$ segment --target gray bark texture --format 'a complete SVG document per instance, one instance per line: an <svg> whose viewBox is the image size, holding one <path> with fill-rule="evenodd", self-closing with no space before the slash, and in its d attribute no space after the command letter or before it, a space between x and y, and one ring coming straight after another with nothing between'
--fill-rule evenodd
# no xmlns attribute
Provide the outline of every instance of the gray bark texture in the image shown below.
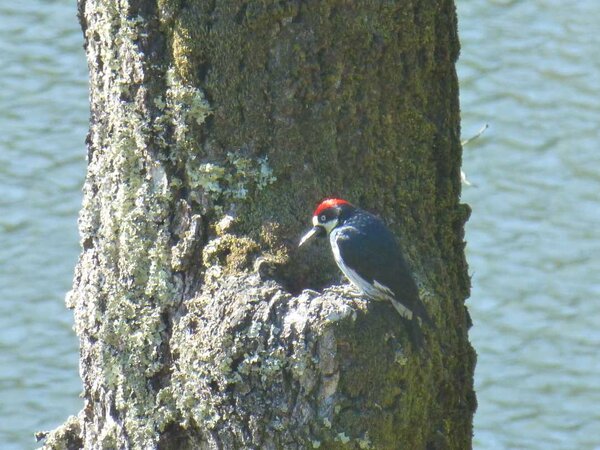
<svg viewBox="0 0 600 450"><path fill-rule="evenodd" d="M455 9L452 0L396 1L322 1L78 0L89 67L91 115L88 142L88 169L79 224L82 250L67 303L74 311L76 331L80 339L84 408L62 426L46 435L45 448L130 449L470 449L475 403L473 384L475 354L468 341L469 318L463 303L470 292L462 229L470 211L459 202L461 157L457 77L454 66L459 50ZM436 327L425 330L426 346L412 350L405 325L389 305L352 297L343 285L326 241L297 250L298 236L309 226L313 206L325 196L340 196L385 218L403 246Z"/></svg>

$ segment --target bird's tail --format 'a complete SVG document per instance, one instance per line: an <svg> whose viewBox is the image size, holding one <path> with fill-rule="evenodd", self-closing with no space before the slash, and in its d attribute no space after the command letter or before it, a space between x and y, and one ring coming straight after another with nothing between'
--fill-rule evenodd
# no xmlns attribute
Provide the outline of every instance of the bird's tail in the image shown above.
<svg viewBox="0 0 600 450"><path fill-rule="evenodd" d="M414 306L414 310L413 311L414 315L414 319L419 320L423 324L435 330L435 324L431 317L427 311L423 302L419 300Z"/></svg>
<svg viewBox="0 0 600 450"><path fill-rule="evenodd" d="M397 311L406 321L408 325L409 337L414 347L419 349L422 348L425 342L425 337L421 326L427 326L428 328L435 329L435 325L421 301L417 302L413 311L408 310L395 299L390 299L392 304Z"/></svg>
<svg viewBox="0 0 600 450"><path fill-rule="evenodd" d="M424 347L425 341L425 337L423 331L419 322L416 317L411 320L407 321L408 323L408 334L414 349L420 349Z"/></svg>

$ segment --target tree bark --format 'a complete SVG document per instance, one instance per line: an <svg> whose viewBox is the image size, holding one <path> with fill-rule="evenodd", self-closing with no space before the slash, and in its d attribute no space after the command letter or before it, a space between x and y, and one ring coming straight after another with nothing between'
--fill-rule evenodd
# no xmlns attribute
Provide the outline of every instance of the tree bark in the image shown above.
<svg viewBox="0 0 600 450"><path fill-rule="evenodd" d="M82 251L67 304L75 310L75 328L80 340L84 409L46 437L45 448L359 449L470 449L475 399L473 381L475 354L468 341L469 318L463 303L470 290L462 235L469 208L459 203L461 154L457 79L454 66L459 50L453 1L314 1L79 0L79 8L90 72L91 121L88 139L88 170L80 219ZM347 291L331 287L341 280L327 244L296 250L299 235L307 227L316 201L335 194L384 217L404 247L436 329L426 330L426 348L415 352L408 343L407 330L390 305L349 298Z"/></svg>

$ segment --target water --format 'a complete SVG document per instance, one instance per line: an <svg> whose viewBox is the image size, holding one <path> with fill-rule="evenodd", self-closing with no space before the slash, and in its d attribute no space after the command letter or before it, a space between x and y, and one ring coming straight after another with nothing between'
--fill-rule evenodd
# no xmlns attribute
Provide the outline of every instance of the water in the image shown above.
<svg viewBox="0 0 600 450"><path fill-rule="evenodd" d="M600 306L598 299L600 292L600 210L598 203L600 188L600 154L598 147L600 116L600 2L593 0L571 2L535 1L458 2L462 54L459 66L464 135L475 132L483 123L490 123L489 131L465 150L464 169L478 187L465 189L462 198L473 206L473 214L467 228L468 256L473 277L472 299L468 302L475 324L471 336L479 355L476 378L479 406L475 419L475 447L483 449L600 449Z"/></svg>
<svg viewBox="0 0 600 450"><path fill-rule="evenodd" d="M475 447L479 449L600 449L600 286L599 231L600 153L597 149L600 119L600 2L589 0L570 2L533 0L481 2L458 0L462 52L459 67L464 138L488 122L491 128L465 150L464 169L476 187L464 188L463 199L474 207L467 229L468 255L473 276L473 295L469 305L475 324L470 336L480 356L475 377L480 406L475 418ZM85 167L83 142L87 127L87 75L74 3L69 0L30 0L0 4L0 269L0 449L34 448L33 431L55 427L81 408L77 367L77 341L72 331L72 313L63 307L64 293L69 289L78 252L76 219Z"/></svg>
<svg viewBox="0 0 600 450"><path fill-rule="evenodd" d="M21 2L1 2L0 7L0 228L0 449L23 449L36 447L33 432L56 427L70 414L77 413L81 408L77 340L72 330L72 313L64 308L64 294L69 289L78 253L76 219L81 200L81 189L85 168L85 151L84 142L88 120L86 64L73 1L28 0Z"/></svg>

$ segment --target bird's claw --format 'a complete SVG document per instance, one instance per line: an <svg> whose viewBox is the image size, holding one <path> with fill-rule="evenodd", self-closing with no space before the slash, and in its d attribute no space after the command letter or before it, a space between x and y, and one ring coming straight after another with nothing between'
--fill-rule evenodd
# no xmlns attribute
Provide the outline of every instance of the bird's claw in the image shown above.
<svg viewBox="0 0 600 450"><path fill-rule="evenodd" d="M343 285L334 285L327 289L330 291L339 294L343 296L358 299L364 297L362 293L358 292L352 285L345 284Z"/></svg>

